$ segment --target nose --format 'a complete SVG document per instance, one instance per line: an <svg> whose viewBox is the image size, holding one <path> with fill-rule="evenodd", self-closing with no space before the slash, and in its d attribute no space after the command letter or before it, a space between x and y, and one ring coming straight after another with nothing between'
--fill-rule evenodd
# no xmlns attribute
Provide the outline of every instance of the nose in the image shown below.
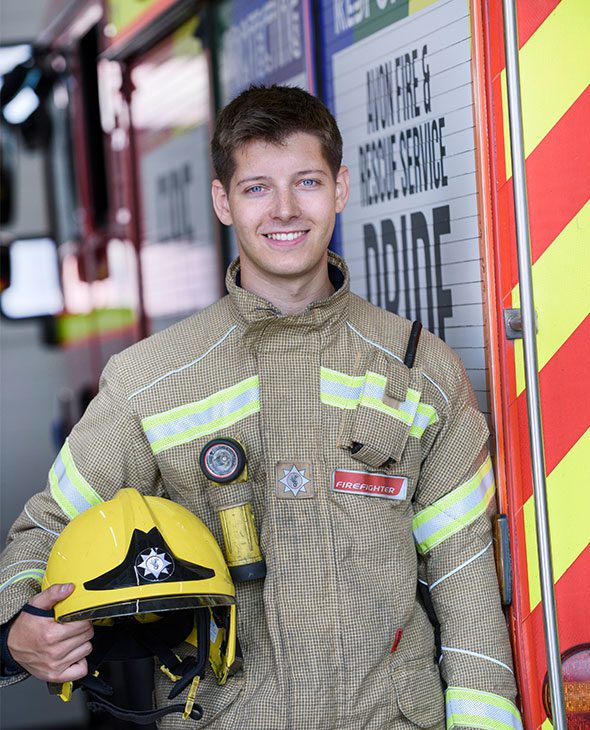
<svg viewBox="0 0 590 730"><path fill-rule="evenodd" d="M272 214L274 218L278 220L287 221L298 217L300 213L300 208L295 191L290 187L282 189L277 189L273 202L273 209Z"/></svg>

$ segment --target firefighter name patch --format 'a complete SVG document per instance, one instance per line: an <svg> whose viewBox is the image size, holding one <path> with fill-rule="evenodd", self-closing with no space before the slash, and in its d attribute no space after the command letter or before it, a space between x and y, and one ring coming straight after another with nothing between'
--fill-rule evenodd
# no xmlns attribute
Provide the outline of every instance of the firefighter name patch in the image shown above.
<svg viewBox="0 0 590 730"><path fill-rule="evenodd" d="M377 497L395 500L404 500L407 495L407 477L399 476L392 476L375 473L353 471L335 470L333 474L333 491L342 493Z"/></svg>

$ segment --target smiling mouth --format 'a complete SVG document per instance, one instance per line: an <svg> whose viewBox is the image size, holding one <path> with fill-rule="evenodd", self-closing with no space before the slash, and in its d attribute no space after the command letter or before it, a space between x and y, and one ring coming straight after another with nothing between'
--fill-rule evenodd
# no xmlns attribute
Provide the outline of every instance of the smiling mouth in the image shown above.
<svg viewBox="0 0 590 730"><path fill-rule="evenodd" d="M298 231L294 231L281 233L268 233L262 234L271 240L279 242L290 242L302 237L309 232L306 230L302 230Z"/></svg>

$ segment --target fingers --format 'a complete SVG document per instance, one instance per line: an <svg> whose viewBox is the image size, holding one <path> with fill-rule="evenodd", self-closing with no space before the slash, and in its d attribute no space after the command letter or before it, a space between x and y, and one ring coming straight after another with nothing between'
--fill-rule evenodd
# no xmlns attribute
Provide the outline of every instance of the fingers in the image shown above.
<svg viewBox="0 0 590 730"><path fill-rule="evenodd" d="M36 670L47 676L41 677L48 681L55 682L64 682L82 678L87 672L87 664L85 659L92 651L92 645L91 640L94 634L91 622L75 622L63 625L52 622L54 624L48 627L42 652L37 654L36 663Z"/></svg>
<svg viewBox="0 0 590 730"><path fill-rule="evenodd" d="M71 681L85 676L87 669L85 657L91 653L94 630L90 621L71 622L63 624L57 623L53 618L36 616L28 613L20 613L11 626L7 637L8 647L14 660L31 674L42 680L53 682ZM30 603L40 608L50 608L65 594L71 592L70 583L64 586L53 586L32 598Z"/></svg>
<svg viewBox="0 0 590 730"><path fill-rule="evenodd" d="M65 671L61 673L58 679L47 680L58 683L72 682L85 677L88 672L88 667L86 659L81 659L81 660L69 666Z"/></svg>
<svg viewBox="0 0 590 730"><path fill-rule="evenodd" d="M78 653L76 657L70 663L77 661L83 656L87 656L92 649L91 640L93 636L93 632L90 628L90 630L68 638L64 637L53 645L50 650L53 662L65 662L68 657L74 652ZM89 646L90 650L85 653L79 653L81 648Z"/></svg>
<svg viewBox="0 0 590 730"><path fill-rule="evenodd" d="M65 584L57 584L53 585L31 598L29 602L30 604L39 608L50 609L54 607L58 602L63 600L71 594L74 589L74 584L69 583Z"/></svg>
<svg viewBox="0 0 590 730"><path fill-rule="evenodd" d="M45 628L44 635L47 642L51 645L56 645L68 640L77 638L82 641L91 639L95 633L91 622L87 621L79 621L62 624L56 622L52 619L45 619L50 622Z"/></svg>
<svg viewBox="0 0 590 730"><path fill-rule="evenodd" d="M45 680L54 683L61 683L69 681L73 681L83 678L88 672L88 667L86 658L92 652L92 646L90 642L85 642L84 644L76 646L64 657L60 660L53 661L50 667L45 668Z"/></svg>
<svg viewBox="0 0 590 730"><path fill-rule="evenodd" d="M85 642L84 644L72 647L72 650L64 656L60 663L60 672L62 675L69 670L70 667L79 664L89 656L92 651L92 646L90 642ZM68 679L63 681L69 681Z"/></svg>

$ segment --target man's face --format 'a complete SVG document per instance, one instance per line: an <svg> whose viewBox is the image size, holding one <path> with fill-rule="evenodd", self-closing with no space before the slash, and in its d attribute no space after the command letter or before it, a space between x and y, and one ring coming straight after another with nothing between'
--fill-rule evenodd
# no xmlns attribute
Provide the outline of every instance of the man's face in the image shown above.
<svg viewBox="0 0 590 730"><path fill-rule="evenodd" d="M327 276L327 250L333 231L336 213L343 209L348 197L348 170L342 166L335 181L323 154L318 138L308 133L295 133L287 138L282 146L253 140L238 150L235 155L236 168L227 192L218 180L213 181L212 193L215 210L222 224L233 224L237 236L243 279L258 285L275 284L287 279L307 278L315 274Z"/></svg>

